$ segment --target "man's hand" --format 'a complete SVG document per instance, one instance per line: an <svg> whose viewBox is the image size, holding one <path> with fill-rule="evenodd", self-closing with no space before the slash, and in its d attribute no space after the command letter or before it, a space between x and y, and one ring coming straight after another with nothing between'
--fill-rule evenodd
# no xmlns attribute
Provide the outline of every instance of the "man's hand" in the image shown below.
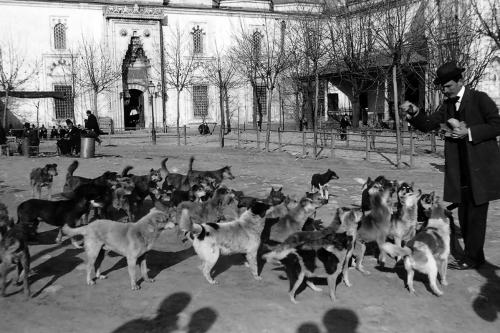
<svg viewBox="0 0 500 333"><path fill-rule="evenodd" d="M467 136L468 136L468 128L465 126L461 126L456 128L451 132L451 137L457 139L461 139Z"/></svg>

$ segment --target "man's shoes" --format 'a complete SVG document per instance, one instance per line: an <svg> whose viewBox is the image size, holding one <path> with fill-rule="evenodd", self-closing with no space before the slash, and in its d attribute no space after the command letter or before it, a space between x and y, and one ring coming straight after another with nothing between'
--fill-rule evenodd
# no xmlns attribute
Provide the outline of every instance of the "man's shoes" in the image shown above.
<svg viewBox="0 0 500 333"><path fill-rule="evenodd" d="M448 269L455 270L465 270L476 269L483 265L485 262L484 260L479 262L473 262L461 260L457 260L453 262L448 264Z"/></svg>

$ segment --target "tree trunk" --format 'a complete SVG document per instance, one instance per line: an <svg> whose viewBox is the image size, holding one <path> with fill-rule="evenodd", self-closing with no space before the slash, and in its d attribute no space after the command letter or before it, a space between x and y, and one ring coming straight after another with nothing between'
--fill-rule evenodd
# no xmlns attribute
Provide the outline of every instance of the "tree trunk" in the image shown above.
<svg viewBox="0 0 500 333"><path fill-rule="evenodd" d="M295 112L296 118L295 116L296 124L297 129L299 126L300 119L302 118L302 114L300 113L299 96L299 92L298 89L295 93L295 107L296 111Z"/></svg>
<svg viewBox="0 0 500 333"><path fill-rule="evenodd" d="M254 129L255 128L257 128L257 114L258 110L257 103L258 103L257 98L257 91L256 86L252 81L251 86L252 86L253 104L252 102L253 110L252 119Z"/></svg>
<svg viewBox="0 0 500 333"><path fill-rule="evenodd" d="M359 126L360 114L360 101L361 89L357 86L360 85L356 82L357 83L354 83L352 88L353 90L352 114L353 115L352 122L352 127L354 128L358 128Z"/></svg>
<svg viewBox="0 0 500 333"><path fill-rule="evenodd" d="M227 132L225 133L229 134L231 131L230 117L229 106L229 102L228 91L227 87L224 87L224 93L226 108L227 129Z"/></svg>
<svg viewBox="0 0 500 333"><path fill-rule="evenodd" d="M94 91L93 98L94 115L95 115L97 119L99 117L98 112L98 92L96 91Z"/></svg>
<svg viewBox="0 0 500 333"><path fill-rule="evenodd" d="M179 124L180 120L180 90L177 90L177 118L176 122L177 132L177 146L180 146L180 128Z"/></svg>
<svg viewBox="0 0 500 333"><path fill-rule="evenodd" d="M4 110L2 122L4 128L7 129L7 123L6 125L7 115L7 108L9 97L9 91L7 88L5 91L5 95Z"/></svg>
<svg viewBox="0 0 500 333"><path fill-rule="evenodd" d="M271 125L271 104L272 100L273 88L269 88L268 90L267 103L267 112L268 120L266 137L266 141L265 145L266 149L266 152L270 152L270 145Z"/></svg>
<svg viewBox="0 0 500 333"><path fill-rule="evenodd" d="M398 108L398 101L397 78L397 70L396 66L393 66L393 78L394 100L394 111L396 127L396 139L397 149L396 156L397 164L397 168L401 168L402 167L401 160L401 132Z"/></svg>
<svg viewBox="0 0 500 333"><path fill-rule="evenodd" d="M400 100L402 101L406 100L405 92L406 88L405 85L405 81L403 75L401 75L401 83L400 96ZM402 125L402 129L403 131L407 131L408 129L408 122L404 119L403 118ZM395 112L399 112L399 110L397 107L397 105L395 105Z"/></svg>
<svg viewBox="0 0 500 333"><path fill-rule="evenodd" d="M220 112L221 122L219 136L220 143L220 147L223 148L224 146L224 132L225 122L224 109L223 102L224 104L223 90L220 86L219 88L219 96ZM221 75L220 71L219 70L219 79Z"/></svg>
<svg viewBox="0 0 500 333"><path fill-rule="evenodd" d="M318 157L317 156L317 139L318 119L318 110L319 90L319 78L316 70L315 77L315 94L314 113L314 117L313 130L314 134L313 143L313 150L314 158Z"/></svg>

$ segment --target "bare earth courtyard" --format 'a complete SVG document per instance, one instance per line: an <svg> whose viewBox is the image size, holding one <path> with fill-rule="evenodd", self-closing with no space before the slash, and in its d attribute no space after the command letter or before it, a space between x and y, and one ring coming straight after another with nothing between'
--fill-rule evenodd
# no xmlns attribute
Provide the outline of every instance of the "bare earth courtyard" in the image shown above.
<svg viewBox="0 0 500 333"><path fill-rule="evenodd" d="M243 263L243 255L224 257L216 265L214 273L220 284L210 286L197 268L200 262L191 246L184 247L171 230L163 231L148 257L149 275L156 280L152 284L139 282L141 290L131 291L125 259L112 254L104 259L102 269L109 279L98 281L93 287L85 284L85 252L74 248L67 239L61 244L54 243L57 233L51 226L41 223L41 243L30 246L32 259L30 281L33 296L28 300L12 281L15 276L13 269L8 278L7 297L0 299L0 332L219 332L288 332L292 333L359 332L500 332L500 202L493 202L490 206L485 250L488 264L477 271L448 271L448 286L443 286L444 295L438 298L430 291L426 276L417 275L415 284L416 294L410 294L405 288L406 272L403 267L394 268L392 259L384 270L377 269L375 259L367 253L364 266L373 273L368 277L352 269L350 276L353 287L348 289L342 282L337 287L337 303L332 303L327 292L326 280L317 280L324 292L318 293L303 287L297 295L298 305L291 304L287 294L289 286L281 267L264 264L261 274L263 281L256 281ZM361 187L352 178L383 175L396 179L414 181L417 189L427 192L434 190L441 196L443 183L443 158L420 156L416 158L417 169L397 170L383 159L371 163L363 161L362 156L339 150L336 158L328 157L317 160L295 157L289 152L265 154L254 149L216 148L212 145L192 144L180 147L169 145L149 146L145 143L126 145L114 142L117 146L97 146L95 159L81 159L75 175L95 177L107 170L120 172L126 164L134 166L133 174L145 174L151 168L159 168L162 157L170 157L167 166L170 171L186 173L189 156L195 155L195 168L201 170L216 169L229 164L236 178L223 184L251 195L264 197L272 187L282 187L285 194L303 195L309 189L311 175L332 168L341 178L331 182L329 204L319 208L317 218L325 225L330 224L337 206L352 206L360 203ZM54 181L54 193L61 193L67 168L74 159L61 157L26 158L17 156L0 158L0 201L7 205L11 216L15 216L17 205L31 197L29 175L31 168L57 162L59 174ZM152 207L148 198L145 206Z"/></svg>

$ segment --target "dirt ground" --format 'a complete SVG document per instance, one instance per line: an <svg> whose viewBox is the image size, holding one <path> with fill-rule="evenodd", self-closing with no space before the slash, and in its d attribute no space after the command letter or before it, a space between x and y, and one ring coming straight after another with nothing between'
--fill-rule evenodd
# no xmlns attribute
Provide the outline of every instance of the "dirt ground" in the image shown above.
<svg viewBox="0 0 500 333"><path fill-rule="evenodd" d="M152 284L139 282L141 290L131 291L125 259L113 254L105 258L102 268L108 279L99 281L93 286L87 286L85 280L85 252L74 248L67 239L61 244L55 243L56 230L41 223L41 243L30 246L32 265L30 281L33 298L25 299L21 288L11 282L15 276L13 269L8 278L7 297L0 299L0 332L225 332L285 332L289 333L354 332L500 332L500 203L494 202L490 206L486 245L487 265L476 271L448 271L448 286L442 286L443 296L437 297L431 293L426 276L417 275L415 284L416 294L410 294L405 288L406 272L403 267L392 269L394 261L390 260L385 270L377 269L375 259L367 253L364 266L373 273L368 277L352 269L349 276L354 287L348 288L342 283L337 288L337 302L333 303L328 296L326 280L317 280L324 292L318 293L303 287L297 296L300 305L290 303L287 293L289 286L280 267L267 264L262 267L262 281L254 280L240 255L223 257L216 266L214 274L220 284L210 286L197 267L201 263L191 246L184 247L171 229L162 233L149 253L148 261L149 273L156 281ZM152 147L143 142L114 141L112 146L97 146L95 159L81 159L76 175L95 177L107 170L120 171L127 165L133 165L135 174L144 174L151 168L158 168L163 157L168 156L169 171L186 172L189 156L196 155L195 168L202 170L231 165L235 179L224 183L249 195L264 197L272 187L282 187L286 194L301 195L308 190L311 175L331 168L341 177L330 186L330 203L318 209L318 218L325 225L329 224L337 207L360 204L361 188L352 178L385 175L391 178L412 181L425 192L436 190L441 196L443 181L443 159L431 156L417 157L417 169L396 170L392 165L393 157L380 158L377 162L365 162L360 154L338 150L337 158L326 157L318 160L303 158L295 151L266 154L253 149L218 148L191 141L188 146L177 147L167 144ZM66 169L73 159L60 157L27 158L16 157L0 157L0 200L8 206L11 215L15 217L17 205L30 198L29 173L33 167L53 163L58 163L59 175L54 180L54 194L62 190ZM44 149L54 151L53 146L46 145Z"/></svg>

